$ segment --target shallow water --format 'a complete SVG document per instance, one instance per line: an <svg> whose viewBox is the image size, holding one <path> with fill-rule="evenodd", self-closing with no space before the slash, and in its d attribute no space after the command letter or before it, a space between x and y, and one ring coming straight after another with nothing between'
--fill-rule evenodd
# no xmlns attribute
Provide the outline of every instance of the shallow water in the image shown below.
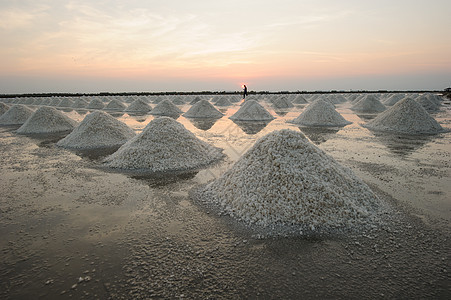
<svg viewBox="0 0 451 300"><path fill-rule="evenodd" d="M32 137L15 135L13 127L0 127L1 175L0 194L0 298L5 299L53 298L100 299L162 298L450 298L450 256L451 185L451 133L433 136L413 137L373 133L359 125L370 118L354 114L346 103L337 106L337 110L352 124L342 128L300 128L285 122L298 116L305 106L298 106L288 111L276 112L265 106L277 118L268 124L250 125L236 124L228 119L240 107L234 106L225 111L226 116L215 121L194 122L181 116L177 120L200 138L224 149L227 159L219 165L193 174L163 178L122 174L100 168L101 156L84 153L76 153L55 147L58 137ZM344 165L349 167L394 208L385 227L356 233L263 238L225 216L219 216L199 205L189 197L189 190L219 176L261 137L270 132L284 128L303 131L309 139ZM155 117L150 115L132 116L125 113L114 116L139 132ZM450 107L445 107L433 116L445 127L451 129ZM67 115L80 121L85 117L86 111L65 111ZM184 112L190 106L182 106Z"/></svg>

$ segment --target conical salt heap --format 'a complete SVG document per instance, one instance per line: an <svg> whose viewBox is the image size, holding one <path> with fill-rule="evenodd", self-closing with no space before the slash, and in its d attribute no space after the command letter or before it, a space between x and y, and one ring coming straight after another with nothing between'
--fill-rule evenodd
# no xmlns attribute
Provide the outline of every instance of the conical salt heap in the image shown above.
<svg viewBox="0 0 451 300"><path fill-rule="evenodd" d="M294 106L289 99L285 96L280 96L282 97L277 97L271 100L272 104L272 106L276 109L283 109L290 108L294 107Z"/></svg>
<svg viewBox="0 0 451 300"><path fill-rule="evenodd" d="M298 117L290 122L298 125L309 126L344 126L352 123L346 120L335 110L334 105L319 98L318 98L305 109Z"/></svg>
<svg viewBox="0 0 451 300"><path fill-rule="evenodd" d="M298 95L292 102L294 104L307 104L308 102L302 95Z"/></svg>
<svg viewBox="0 0 451 300"><path fill-rule="evenodd" d="M58 105L58 107L66 107L64 108L72 107L74 103L73 102L70 98L64 97Z"/></svg>
<svg viewBox="0 0 451 300"><path fill-rule="evenodd" d="M233 105L229 100L228 98L223 96L218 99L217 100L215 103L216 106L225 107Z"/></svg>
<svg viewBox="0 0 451 300"><path fill-rule="evenodd" d="M185 100L181 97L177 97L173 98L171 102L176 105L183 105L185 104Z"/></svg>
<svg viewBox="0 0 451 300"><path fill-rule="evenodd" d="M125 109L125 112L140 113L147 113L152 110L151 106L141 99L138 99L134 101Z"/></svg>
<svg viewBox="0 0 451 300"><path fill-rule="evenodd" d="M93 98L89 103L86 108L91 109L103 109L105 105L104 105L103 101L97 98Z"/></svg>
<svg viewBox="0 0 451 300"><path fill-rule="evenodd" d="M42 106L35 111L27 120L17 131L18 134L36 134L53 133L69 131L73 130L77 123L76 121L68 117L58 110L52 107Z"/></svg>
<svg viewBox="0 0 451 300"><path fill-rule="evenodd" d="M62 100L58 98L52 98L49 104L47 105L51 106L55 106L55 107L59 105L60 104Z"/></svg>
<svg viewBox="0 0 451 300"><path fill-rule="evenodd" d="M125 144L114 153L103 160L106 166L119 169L149 172L159 172L192 171L200 168L217 161L223 158L222 150L212 146L198 138L181 124L169 117L161 117L151 121L142 132Z"/></svg>
<svg viewBox="0 0 451 300"><path fill-rule="evenodd" d="M10 106L2 102L0 102L0 116L4 114L8 109L9 111Z"/></svg>
<svg viewBox="0 0 451 300"><path fill-rule="evenodd" d="M75 100L72 107L75 108L86 108L88 106L88 102L82 98L79 98Z"/></svg>
<svg viewBox="0 0 451 300"><path fill-rule="evenodd" d="M273 120L274 118L264 107L254 100L245 100L244 104L241 107L235 114L230 117L231 120L244 121L264 121Z"/></svg>
<svg viewBox="0 0 451 300"><path fill-rule="evenodd" d="M357 112L364 113L378 113L383 111L387 108L373 95L366 95L365 97L360 100L351 107L351 109Z"/></svg>
<svg viewBox="0 0 451 300"><path fill-rule="evenodd" d="M440 110L440 105L431 98L427 96L423 95L422 95L417 98L414 100L418 103L423 106L424 109L429 112L435 112L439 110Z"/></svg>
<svg viewBox="0 0 451 300"><path fill-rule="evenodd" d="M201 100L197 102L196 102L187 112L183 114L184 117L191 118L221 118L223 115L219 110L214 107L211 103L206 100Z"/></svg>
<svg viewBox="0 0 451 300"><path fill-rule="evenodd" d="M121 101L117 99L113 99L105 106L105 110L123 111L126 107L126 105L121 102Z"/></svg>
<svg viewBox="0 0 451 300"><path fill-rule="evenodd" d="M212 201L220 206L226 213L247 223L270 227L274 225L302 225L312 229L319 227L332 228L364 224L370 221L378 210L379 200L365 183L355 176L351 170L342 166L330 156L314 145L300 132L285 129L279 131L275 131L261 138L227 171L219 178L205 186L198 194L202 201Z"/></svg>
<svg viewBox="0 0 451 300"><path fill-rule="evenodd" d="M389 109L382 113L372 120L362 126L375 131L382 131L413 135L420 134L434 134L447 131L433 118L429 114L421 105L411 98L404 98Z"/></svg>
<svg viewBox="0 0 451 300"><path fill-rule="evenodd" d="M178 107L169 100L167 99L166 99L162 101L149 113L153 115L165 116L169 116L174 117L179 116L182 112Z"/></svg>
<svg viewBox="0 0 451 300"><path fill-rule="evenodd" d="M32 110L24 105L20 104L14 104L2 115L0 117L0 125L20 125L24 124L29 117L33 114L33 110Z"/></svg>
<svg viewBox="0 0 451 300"><path fill-rule="evenodd" d="M58 142L57 145L65 148L87 150L91 149L116 147L122 145L131 138L135 136L135 132L125 124L106 113L102 111L94 111L85 117L83 121L67 136Z"/></svg>
<svg viewBox="0 0 451 300"><path fill-rule="evenodd" d="M388 106L392 106L396 104L398 102L404 98L405 98L405 95L401 94L393 94L383 101L383 104Z"/></svg>
<svg viewBox="0 0 451 300"><path fill-rule="evenodd" d="M199 96L197 96L192 100L191 100L190 104L193 105L198 102L202 100Z"/></svg>

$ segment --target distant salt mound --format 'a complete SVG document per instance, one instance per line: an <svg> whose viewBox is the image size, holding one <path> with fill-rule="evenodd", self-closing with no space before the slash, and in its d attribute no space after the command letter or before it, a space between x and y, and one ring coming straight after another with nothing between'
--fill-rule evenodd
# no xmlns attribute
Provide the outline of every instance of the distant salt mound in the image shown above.
<svg viewBox="0 0 451 300"><path fill-rule="evenodd" d="M20 125L24 124L29 117L33 114L33 110L32 110L24 105L20 104L14 104L3 114L0 117L0 125Z"/></svg>
<svg viewBox="0 0 451 300"><path fill-rule="evenodd" d="M125 112L138 113L147 113L152 110L151 106L141 99L138 99L134 101L125 109Z"/></svg>
<svg viewBox="0 0 451 300"><path fill-rule="evenodd" d="M63 98L59 104L58 103L58 107L62 107L66 108L74 106L73 105L73 101L69 98Z"/></svg>
<svg viewBox="0 0 451 300"><path fill-rule="evenodd" d="M101 100L97 98L93 98L89 103L86 108L91 109L96 109L100 110L104 108L105 106L102 100Z"/></svg>
<svg viewBox="0 0 451 300"><path fill-rule="evenodd" d="M8 109L9 111L10 106L9 105L2 102L0 102L0 116L4 114Z"/></svg>
<svg viewBox="0 0 451 300"><path fill-rule="evenodd" d="M202 100L199 96L197 96L189 103L192 105L193 105L198 102Z"/></svg>
<svg viewBox="0 0 451 300"><path fill-rule="evenodd" d="M82 122L67 136L58 142L57 145L64 148L85 150L103 148L110 148L122 145L131 138L135 136L135 132L125 124L106 113L102 111L94 111L86 116Z"/></svg>
<svg viewBox="0 0 451 300"><path fill-rule="evenodd" d="M347 125L352 123L343 118L335 109L333 105L319 98L309 105L298 117L290 122L298 125L309 126L338 126L338 127Z"/></svg>
<svg viewBox="0 0 451 300"><path fill-rule="evenodd" d="M86 108L88 106L88 102L85 100L81 98L79 98L75 100L72 107L75 108Z"/></svg>
<svg viewBox="0 0 451 300"><path fill-rule="evenodd" d="M226 97L220 97L215 103L216 106L222 107L226 107L234 105L229 101L230 100Z"/></svg>
<svg viewBox="0 0 451 300"><path fill-rule="evenodd" d="M71 119L58 110L52 107L42 106L35 111L17 131L18 134L42 134L62 132L69 131L73 130L77 123L76 121Z"/></svg>
<svg viewBox="0 0 451 300"><path fill-rule="evenodd" d="M172 99L172 103L176 105L184 105L185 103L185 99L184 101L182 97L174 97L176 98Z"/></svg>
<svg viewBox="0 0 451 300"><path fill-rule="evenodd" d="M105 110L123 111L126 107L126 105L121 102L121 101L117 99L113 99L105 106Z"/></svg>
<svg viewBox="0 0 451 300"><path fill-rule="evenodd" d="M426 95L422 95L417 98L414 100L418 103L423 106L424 109L429 112L435 112L439 110L440 110L440 104L439 104L430 97L429 97Z"/></svg>
<svg viewBox="0 0 451 300"><path fill-rule="evenodd" d="M298 95L292 102L294 104L307 104L308 102L302 95Z"/></svg>
<svg viewBox="0 0 451 300"><path fill-rule="evenodd" d="M364 113L378 113L383 111L387 108L373 95L366 95L365 97L360 100L351 107L351 109L357 112Z"/></svg>
<svg viewBox="0 0 451 300"><path fill-rule="evenodd" d="M405 95L401 94L393 94L383 101L383 104L387 106L392 106L396 104L398 102L404 98L405 98Z"/></svg>
<svg viewBox="0 0 451 300"><path fill-rule="evenodd" d="M197 102L196 102L187 112L183 114L184 117L191 118L221 118L223 115L219 110L214 107L211 103L206 100L201 100Z"/></svg>
<svg viewBox="0 0 451 300"><path fill-rule="evenodd" d="M156 172L168 172L191 171L201 168L217 161L223 158L222 150L212 146L198 138L181 124L169 117L162 117L153 120L146 126L142 132L125 144L114 153L106 158L104 162L107 167L126 170L130 170L155 173Z"/></svg>
<svg viewBox="0 0 451 300"><path fill-rule="evenodd" d="M229 215L250 224L255 224L266 227L271 227L275 225L302 225L311 229L320 228L336 228L364 224L370 221L379 210L380 201L365 183L355 176L351 170L342 166L330 156L315 146L300 132L285 129L279 131L275 131L261 138L227 171L218 179L206 185L198 194L203 201L211 201L217 204Z"/></svg>
<svg viewBox="0 0 451 300"><path fill-rule="evenodd" d="M230 98L229 96L229 101L232 103L236 103L241 101L241 98L238 96L231 96Z"/></svg>
<svg viewBox="0 0 451 300"><path fill-rule="evenodd" d="M39 106L37 105L42 105L42 103L44 99L42 98L37 98L33 103L33 105Z"/></svg>
<svg viewBox="0 0 451 300"><path fill-rule="evenodd" d="M289 99L285 96L280 96L282 97L277 97L273 99L272 100L272 106L276 109L283 109L290 108L294 107L294 106Z"/></svg>
<svg viewBox="0 0 451 300"><path fill-rule="evenodd" d="M153 115L163 116L167 116L174 117L179 116L182 112L178 107L169 100L165 99L156 106L155 105L154 109L149 113Z"/></svg>
<svg viewBox="0 0 451 300"><path fill-rule="evenodd" d="M48 106L59 106L59 104L60 104L62 100L58 98L52 98L49 103Z"/></svg>
<svg viewBox="0 0 451 300"><path fill-rule="evenodd" d="M414 135L421 134L434 134L447 131L433 118L429 114L421 105L411 98L405 98L397 103L393 106L363 126L372 130Z"/></svg>
<svg viewBox="0 0 451 300"><path fill-rule="evenodd" d="M265 108L254 100L245 100L244 104L241 107L235 114L230 117L231 120L244 121L264 121L273 120L274 118Z"/></svg>

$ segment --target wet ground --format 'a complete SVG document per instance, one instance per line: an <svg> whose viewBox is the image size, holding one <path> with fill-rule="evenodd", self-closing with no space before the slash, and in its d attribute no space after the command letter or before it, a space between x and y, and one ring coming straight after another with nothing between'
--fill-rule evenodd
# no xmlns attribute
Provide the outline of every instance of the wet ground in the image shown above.
<svg viewBox="0 0 451 300"><path fill-rule="evenodd" d="M352 124L340 129L300 129L286 121L298 116L304 107L299 106L287 112L272 112L278 118L268 124L235 124L227 118L237 110L237 106L227 109L226 116L214 122L193 121L180 117L179 121L199 137L225 150L228 159L220 165L192 174L163 178L155 178L110 172L100 167L103 153L74 153L54 146L61 136L19 136L14 133L15 127L0 127L0 237L0 299L175 299L220 299L259 298L263 299L336 298L414 298L451 299L450 277L451 163L451 132L432 136L414 137L372 133L359 125L374 116L359 116L350 111L346 102L336 108ZM369 230L337 234L279 237L264 237L225 216L219 216L198 204L189 197L190 190L220 175L261 136L281 128L301 130L319 147L350 168L369 185L393 209L386 217L386 224ZM153 116L132 116L120 113L114 115L139 132L149 123ZM440 112L433 115L444 127L451 129L451 107L444 107ZM65 111L71 117L81 121L87 112Z"/></svg>

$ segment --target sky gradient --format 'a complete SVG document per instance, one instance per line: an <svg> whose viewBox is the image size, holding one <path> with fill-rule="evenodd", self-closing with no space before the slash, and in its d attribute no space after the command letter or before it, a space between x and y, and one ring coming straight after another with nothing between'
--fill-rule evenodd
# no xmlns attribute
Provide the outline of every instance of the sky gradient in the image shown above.
<svg viewBox="0 0 451 300"><path fill-rule="evenodd" d="M180 0L106 0L102 1L22 0L23 1L0 1L0 93L58 92L185 91L232 91L241 89L241 84L246 83L250 90L262 91L301 90L397 90L414 89L441 90L451 85L451 0L383 0L377 1L355 0L318 0L314 1L296 0L269 1L265 0L190 1Z"/></svg>

